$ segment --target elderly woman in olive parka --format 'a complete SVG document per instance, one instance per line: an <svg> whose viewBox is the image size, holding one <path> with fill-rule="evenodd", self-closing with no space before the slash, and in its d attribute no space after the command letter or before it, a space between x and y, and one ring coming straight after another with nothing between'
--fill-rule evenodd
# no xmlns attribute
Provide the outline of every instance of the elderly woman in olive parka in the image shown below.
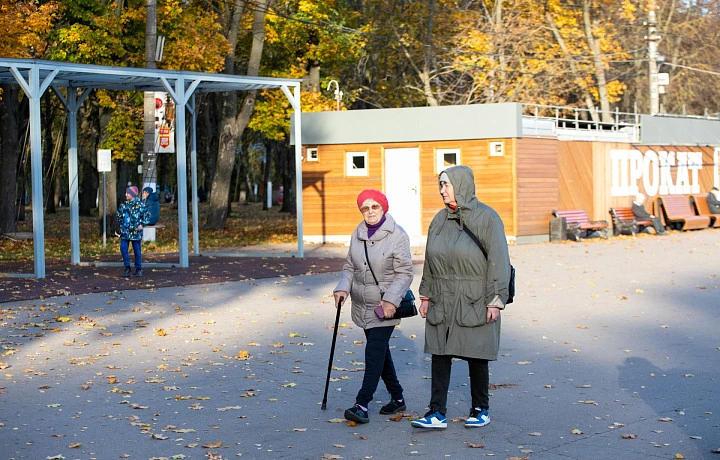
<svg viewBox="0 0 720 460"><path fill-rule="evenodd" d="M455 166L445 170L441 176L450 182L454 190L456 204L445 206L434 218L429 226L423 274L419 291L423 304L420 312L426 316L424 351L433 355L433 378L430 411L426 416L439 413L435 419L425 424L423 418L412 426L441 429L446 410L451 357L469 358L473 409L469 419L478 422L467 427L489 424L489 417L482 418L478 414L481 409L487 417L488 402L487 361L497 359L499 347L501 325L499 311L503 309L509 293L510 262L503 222L497 212L476 198L473 171L465 166ZM486 376L474 377L473 360L479 360ZM482 251L463 227L464 225L483 245L487 253L487 261ZM436 356L441 357L442 364L436 365ZM488 314L489 307L499 308ZM441 371L437 383L438 367Z"/></svg>

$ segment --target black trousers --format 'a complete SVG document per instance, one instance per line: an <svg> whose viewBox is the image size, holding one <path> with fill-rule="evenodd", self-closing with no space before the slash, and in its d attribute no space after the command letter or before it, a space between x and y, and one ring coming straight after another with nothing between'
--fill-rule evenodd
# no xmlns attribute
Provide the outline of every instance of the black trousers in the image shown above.
<svg viewBox="0 0 720 460"><path fill-rule="evenodd" d="M389 341L395 326L389 326L387 327L377 327L364 330L366 338L365 355L365 370L361 389L359 391L356 398L356 403L361 405L366 408L372 399L381 378L390 394L392 399L396 400L403 399L403 389L397 377L389 346Z"/></svg>
<svg viewBox="0 0 720 460"><path fill-rule="evenodd" d="M453 356L445 355L432 355L431 372L432 381L431 386L431 395L430 410L439 412L444 415L447 413L447 396L449 388ZM472 407L478 407L482 409L489 409L489 373L488 360L461 357L468 363L469 371Z"/></svg>
<svg viewBox="0 0 720 460"><path fill-rule="evenodd" d="M651 219L656 233L660 234L665 232L665 228L663 225L660 217L657 216Z"/></svg>

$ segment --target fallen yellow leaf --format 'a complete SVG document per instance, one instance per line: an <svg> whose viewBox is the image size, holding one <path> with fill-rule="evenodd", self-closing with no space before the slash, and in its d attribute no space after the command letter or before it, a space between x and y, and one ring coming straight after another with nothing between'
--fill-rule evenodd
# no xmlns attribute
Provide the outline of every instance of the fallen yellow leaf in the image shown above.
<svg viewBox="0 0 720 460"><path fill-rule="evenodd" d="M241 360L245 360L249 359L249 354L247 350L241 350L238 352L237 359Z"/></svg>

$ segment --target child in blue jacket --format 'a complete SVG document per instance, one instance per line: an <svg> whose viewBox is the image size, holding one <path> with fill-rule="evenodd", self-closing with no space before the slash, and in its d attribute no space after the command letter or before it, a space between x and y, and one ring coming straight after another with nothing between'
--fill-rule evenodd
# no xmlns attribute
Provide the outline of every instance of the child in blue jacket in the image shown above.
<svg viewBox="0 0 720 460"><path fill-rule="evenodd" d="M124 276L130 276L131 270L128 248L131 243L132 245L134 256L135 276L139 277L142 276L142 258L141 247L143 231L144 226L148 225L149 219L149 213L143 202L139 197L139 191L137 186L131 186L126 189L126 201L119 205L116 215L121 231L120 240L120 249L123 260L124 268Z"/></svg>

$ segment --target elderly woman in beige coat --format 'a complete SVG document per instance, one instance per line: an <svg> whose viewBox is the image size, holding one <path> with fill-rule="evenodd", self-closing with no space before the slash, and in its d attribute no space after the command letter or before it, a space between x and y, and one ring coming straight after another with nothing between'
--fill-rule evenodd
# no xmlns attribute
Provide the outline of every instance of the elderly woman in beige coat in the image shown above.
<svg viewBox="0 0 720 460"><path fill-rule="evenodd" d="M503 222L497 212L476 198L473 171L465 166L455 166L445 170L439 177L440 191L445 207L436 214L429 227L422 281L419 290L421 300L420 315L426 318L425 337L425 352L432 355L431 372L432 379L429 411L424 417L410 422L415 428L442 429L447 428L446 413L452 359L456 357L468 362L472 405L464 426L471 429L489 424L489 376L488 361L497 359L500 339L500 313L509 296L510 262ZM478 243L482 244L485 251L481 250Z"/></svg>
<svg viewBox="0 0 720 460"><path fill-rule="evenodd" d="M358 423L369 423L368 406L382 377L392 400L380 409L380 414L392 414L406 409L402 387L397 377L390 350L389 341L395 326L399 324L400 319L391 319L413 279L412 260L408 235L387 212L389 207L386 196L381 191L369 189L361 192L356 200L364 219L357 227L351 237L349 250L340 281L334 290L335 306L342 299L343 304L349 295L352 301L351 314L353 322L363 330L366 338L365 355L365 371L362 385L356 397L355 405L344 412L345 418ZM381 307L382 313L376 313L376 307Z"/></svg>

